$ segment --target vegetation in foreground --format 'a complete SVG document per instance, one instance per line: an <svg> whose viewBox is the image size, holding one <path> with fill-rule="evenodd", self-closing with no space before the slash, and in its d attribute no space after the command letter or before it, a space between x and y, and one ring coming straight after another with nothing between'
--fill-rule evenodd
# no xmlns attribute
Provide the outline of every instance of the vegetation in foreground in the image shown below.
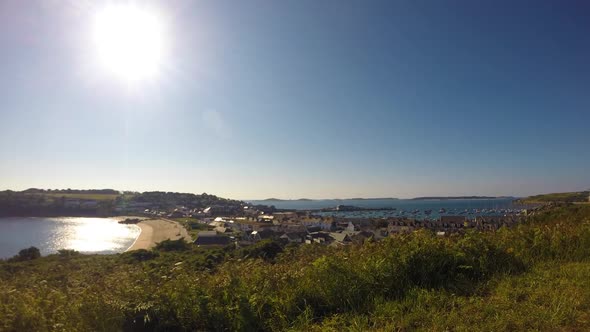
<svg viewBox="0 0 590 332"><path fill-rule="evenodd" d="M164 331L168 330L265 331L469 330L589 330L590 324L590 205L570 205L554 208L530 218L520 226L491 233L469 233L462 236L442 238L421 231L379 242L341 248L312 245L297 247L281 246L273 242L262 242L249 248L205 250L168 240L153 251L144 250L109 256L80 255L70 251L39 258L30 250L23 252L23 258L0 263L0 331L74 331L87 330L110 331Z"/></svg>

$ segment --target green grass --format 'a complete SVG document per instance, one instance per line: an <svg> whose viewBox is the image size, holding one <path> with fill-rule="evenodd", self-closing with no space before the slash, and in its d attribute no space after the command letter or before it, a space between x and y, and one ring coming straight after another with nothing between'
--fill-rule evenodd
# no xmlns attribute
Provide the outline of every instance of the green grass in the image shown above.
<svg viewBox="0 0 590 332"><path fill-rule="evenodd" d="M198 235L198 232L202 230L208 230L212 228L212 227L202 223L197 219L193 218L172 218L172 220L179 222L188 232L191 237L191 238L196 239Z"/></svg>
<svg viewBox="0 0 590 332"><path fill-rule="evenodd" d="M531 196L518 201L524 203L548 203L552 202L557 203L585 202L588 202L588 198L590 193L589 191L585 191L581 192L577 192L555 193Z"/></svg>
<svg viewBox="0 0 590 332"><path fill-rule="evenodd" d="M77 194L59 193L51 194L53 193L49 193L47 194L43 194L49 197L58 198L64 197L67 199L75 199L90 200L105 201L110 200L114 200L120 195L114 194Z"/></svg>
<svg viewBox="0 0 590 332"><path fill-rule="evenodd" d="M469 233L461 237L444 238L422 231L385 240L341 248L313 245L286 248L268 241L238 251L227 248L208 250L168 243L159 250L134 252L107 256L64 253L21 262L0 262L0 331L92 330L97 331L139 330L146 331L401 331L423 330L428 331L589 330L590 320L590 205L571 205L549 209L514 228L484 233Z"/></svg>
<svg viewBox="0 0 590 332"><path fill-rule="evenodd" d="M550 331L567 328L580 331L590 329L590 262L561 264L553 263L539 265L529 272L515 276L501 276L492 280L480 289L478 294L470 296L459 296L451 292L436 290L412 289L402 301L388 301L378 298L373 302L371 312L364 314L337 314L326 318L320 323L304 324L297 326L292 330L321 331L405 331L409 330L440 331L521 331L527 330Z"/></svg>

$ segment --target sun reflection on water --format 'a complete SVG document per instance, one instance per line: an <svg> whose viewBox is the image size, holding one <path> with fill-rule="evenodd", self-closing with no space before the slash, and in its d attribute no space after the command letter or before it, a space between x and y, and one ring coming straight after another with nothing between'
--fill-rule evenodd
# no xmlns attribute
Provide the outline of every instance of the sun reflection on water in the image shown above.
<svg viewBox="0 0 590 332"><path fill-rule="evenodd" d="M100 218L68 218L64 220L67 224L66 230L59 240L63 244L61 248L71 249L82 252L120 252L127 249L135 238L139 235L140 231L139 227L132 225L126 225L118 224L115 220Z"/></svg>

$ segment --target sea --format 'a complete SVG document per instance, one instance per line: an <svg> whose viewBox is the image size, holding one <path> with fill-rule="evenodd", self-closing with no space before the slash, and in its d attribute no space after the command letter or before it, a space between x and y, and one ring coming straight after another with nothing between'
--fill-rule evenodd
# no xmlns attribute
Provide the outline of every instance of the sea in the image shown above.
<svg viewBox="0 0 590 332"><path fill-rule="evenodd" d="M110 254L124 252L134 243L141 231L137 225L129 225L119 224L116 219L104 218L89 218L69 217L47 218L29 217L25 218L19 217L0 218L0 258L9 258L15 255L22 249L34 246L39 249L42 255L52 254L61 249L72 249L83 253Z"/></svg>
<svg viewBox="0 0 590 332"><path fill-rule="evenodd" d="M337 199L315 200L255 200L247 201L253 204L272 205L279 209L308 210L316 210L333 208L339 205L352 206L371 210L357 211L316 211L317 215L330 215L347 218L382 218L400 216L411 217L417 219L436 219L443 215L464 215L469 218L486 215L495 216L519 213L523 210L533 206L516 205L512 202L516 199L512 197L501 197L503 198L459 199Z"/></svg>

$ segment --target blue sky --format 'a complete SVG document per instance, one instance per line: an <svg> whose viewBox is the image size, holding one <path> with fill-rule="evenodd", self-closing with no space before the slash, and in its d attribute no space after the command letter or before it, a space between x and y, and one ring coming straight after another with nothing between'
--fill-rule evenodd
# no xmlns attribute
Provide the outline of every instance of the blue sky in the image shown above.
<svg viewBox="0 0 590 332"><path fill-rule="evenodd" d="M140 4L159 16L165 29L166 54L155 78L129 84L97 67L90 26L95 13L112 2L8 0L0 3L0 185L6 189L45 188L112 188L124 190L158 190L209 193L240 199L268 198L405 197L428 195L525 195L544 192L582 190L590 187L590 37L590 7L585 1L154 1Z"/></svg>

